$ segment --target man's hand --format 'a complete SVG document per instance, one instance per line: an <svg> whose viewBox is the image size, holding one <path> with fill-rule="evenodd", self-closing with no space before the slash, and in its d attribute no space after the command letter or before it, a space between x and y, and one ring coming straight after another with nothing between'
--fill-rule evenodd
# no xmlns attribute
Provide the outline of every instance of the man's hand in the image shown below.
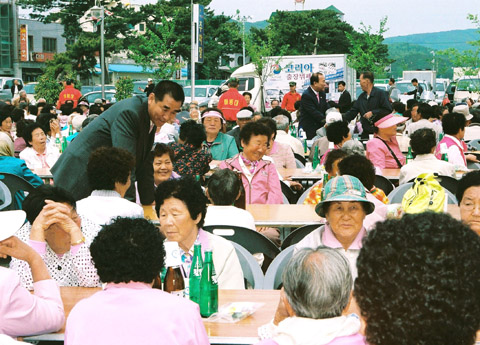
<svg viewBox="0 0 480 345"><path fill-rule="evenodd" d="M366 119L370 119L373 115L372 111L370 111L366 113L362 116L365 117Z"/></svg>

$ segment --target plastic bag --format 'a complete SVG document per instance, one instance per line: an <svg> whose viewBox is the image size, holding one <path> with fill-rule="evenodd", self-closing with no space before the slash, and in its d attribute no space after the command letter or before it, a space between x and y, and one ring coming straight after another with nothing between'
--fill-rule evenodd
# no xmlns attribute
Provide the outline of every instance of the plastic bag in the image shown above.
<svg viewBox="0 0 480 345"><path fill-rule="evenodd" d="M248 302L233 302L221 306L218 312L213 314L206 320L207 322L230 323L235 323L242 320L251 315L261 307L265 304L264 303Z"/></svg>

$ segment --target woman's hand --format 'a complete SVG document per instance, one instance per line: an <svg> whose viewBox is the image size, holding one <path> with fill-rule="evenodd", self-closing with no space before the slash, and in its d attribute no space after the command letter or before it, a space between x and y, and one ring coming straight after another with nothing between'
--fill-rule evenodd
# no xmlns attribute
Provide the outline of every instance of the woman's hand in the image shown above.
<svg viewBox="0 0 480 345"><path fill-rule="evenodd" d="M33 249L15 236L12 236L0 242L0 257L5 258L8 256L21 260L25 261L30 264L33 260L37 254Z"/></svg>

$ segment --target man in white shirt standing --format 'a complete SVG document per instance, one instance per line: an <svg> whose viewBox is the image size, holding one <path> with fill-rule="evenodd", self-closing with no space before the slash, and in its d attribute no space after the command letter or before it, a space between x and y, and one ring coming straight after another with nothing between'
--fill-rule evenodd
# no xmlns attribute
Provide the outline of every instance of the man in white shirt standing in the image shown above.
<svg viewBox="0 0 480 345"><path fill-rule="evenodd" d="M440 175L455 177L455 166L448 162L436 158L434 154L436 145L436 134L431 128L420 128L414 132L411 136L410 144L412 148L412 150L416 155L415 159L402 167L400 171L399 184L404 184L415 178L422 173L436 173Z"/></svg>

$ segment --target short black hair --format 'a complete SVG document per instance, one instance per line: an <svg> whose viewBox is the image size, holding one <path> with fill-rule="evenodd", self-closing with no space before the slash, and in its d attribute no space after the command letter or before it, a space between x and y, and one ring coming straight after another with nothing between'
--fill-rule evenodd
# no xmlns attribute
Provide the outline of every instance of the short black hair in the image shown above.
<svg viewBox="0 0 480 345"><path fill-rule="evenodd" d="M163 244L164 238L156 227L152 223L145 219L139 218L126 218L118 217L113 222L108 225L104 225L93 241L90 247L90 253L100 279L103 283L116 283L141 282L149 284L156 278L164 266L165 252Z"/></svg>
<svg viewBox="0 0 480 345"><path fill-rule="evenodd" d="M480 170L473 170L464 175L463 176L459 181L457 187L456 198L457 196L457 198L459 206L463 198L463 196L466 190L471 187L480 186Z"/></svg>
<svg viewBox="0 0 480 345"><path fill-rule="evenodd" d="M375 179L375 168L371 161L364 156L358 154L354 154L344 158L338 165L340 175L350 175L358 178L365 188L370 191L374 187Z"/></svg>
<svg viewBox="0 0 480 345"><path fill-rule="evenodd" d="M178 84L172 81L168 80L161 80L155 87L153 93L154 93L156 102L163 101L165 95L171 96L174 100L183 104L185 99L183 88Z"/></svg>
<svg viewBox="0 0 480 345"><path fill-rule="evenodd" d="M336 149L329 152L325 161L325 170L329 173L331 173L333 169L333 164L338 160L348 156L348 153L340 149Z"/></svg>
<svg viewBox="0 0 480 345"><path fill-rule="evenodd" d="M244 188L242 187L241 182L236 173L229 169L222 169L217 171L209 178L207 183L208 193L209 198L211 199L214 205L224 206L228 206L233 204L237 198L239 194L240 188Z"/></svg>
<svg viewBox="0 0 480 345"><path fill-rule="evenodd" d="M28 105L28 112L33 115L37 116L38 112L38 108L37 105L30 105L32 104Z"/></svg>
<svg viewBox="0 0 480 345"><path fill-rule="evenodd" d="M153 154L153 158L163 156L164 154L168 154L172 162L173 162L174 158L175 157L174 152L171 148L171 147L163 143L157 143L154 148L152 152Z"/></svg>
<svg viewBox="0 0 480 345"><path fill-rule="evenodd" d="M450 113L445 115L444 115L442 119L442 125L443 131L445 134L452 135L452 136L457 134L460 130L464 130L466 124L466 120L464 115L459 113Z"/></svg>
<svg viewBox="0 0 480 345"><path fill-rule="evenodd" d="M89 184L92 190L114 190L116 181L122 184L126 184L135 165L135 158L130 152L124 149L116 147L100 147L92 152L90 155L87 166L87 173Z"/></svg>
<svg viewBox="0 0 480 345"><path fill-rule="evenodd" d="M257 122L260 121L246 123L240 131L239 136L240 140L247 144L249 143L252 136L261 135L266 136L269 143L270 136L271 134L271 130L263 124Z"/></svg>
<svg viewBox="0 0 480 345"><path fill-rule="evenodd" d="M393 78L389 78L389 81L393 83L395 83L395 79L392 77Z"/></svg>
<svg viewBox="0 0 480 345"><path fill-rule="evenodd" d="M424 154L428 154L432 153L432 148L436 147L437 144L436 139L436 132L430 128L422 128L418 129L410 135L410 145L414 153L418 155Z"/></svg>
<svg viewBox="0 0 480 345"><path fill-rule="evenodd" d="M326 128L326 132L327 138L329 142L333 142L336 146L337 145L342 142L343 139L348 137L350 131L347 123L343 121L335 121L337 122L330 123Z"/></svg>
<svg viewBox="0 0 480 345"><path fill-rule="evenodd" d="M181 200L186 206L192 219L196 219L201 214L201 221L197 224L199 228L203 226L208 201L201 187L200 183L196 182L191 176L184 176L178 179L173 179L162 182L161 187L156 189L155 208L158 217L160 208L166 199L173 198Z"/></svg>
<svg viewBox="0 0 480 345"><path fill-rule="evenodd" d="M369 79L373 85L374 83L374 73L369 71L365 71L361 73L361 77L363 74L363 79Z"/></svg>
<svg viewBox="0 0 480 345"><path fill-rule="evenodd" d="M250 92L246 91L247 92L243 92L242 96L246 96L246 95L250 96L250 99L252 99L252 94Z"/></svg>
<svg viewBox="0 0 480 345"><path fill-rule="evenodd" d="M16 123L17 122L23 119L24 119L25 114L24 110L18 108L14 108L11 114L12 121Z"/></svg>
<svg viewBox="0 0 480 345"><path fill-rule="evenodd" d="M70 103L65 102L67 103L62 104L60 108L61 112L62 110L62 115L67 115L67 116L71 114L73 109L73 103L69 102Z"/></svg>
<svg viewBox="0 0 480 345"><path fill-rule="evenodd" d="M32 141L32 135L33 131L40 127L45 134L45 132L42 127L39 123L33 122L35 123L31 123L26 126L25 127L22 134L23 134L23 137L27 146L29 147L33 146L29 143Z"/></svg>
<svg viewBox="0 0 480 345"><path fill-rule="evenodd" d="M12 118L12 112L14 108L14 107L10 105L6 105L2 107L0 111L0 124L8 118Z"/></svg>
<svg viewBox="0 0 480 345"><path fill-rule="evenodd" d="M66 81L66 85L71 85L72 84L72 80L71 79L67 79Z"/></svg>
<svg viewBox="0 0 480 345"><path fill-rule="evenodd" d="M102 110L100 105L96 104L91 104L89 110L89 114L95 114L99 115L102 114Z"/></svg>
<svg viewBox="0 0 480 345"><path fill-rule="evenodd" d="M417 78L413 78L411 81L411 83L417 82L418 84L418 82Z"/></svg>
<svg viewBox="0 0 480 345"><path fill-rule="evenodd" d="M319 82L319 77L324 75L322 74L324 73L316 72L314 74L313 72L310 78L310 85L313 85L317 82Z"/></svg>
<svg viewBox="0 0 480 345"><path fill-rule="evenodd" d="M276 124L274 120L272 118L268 117L264 117L256 121L259 123L266 126L270 131L270 135L274 134L274 140L276 136Z"/></svg>
<svg viewBox="0 0 480 345"><path fill-rule="evenodd" d="M342 80L343 81L339 81L338 84L339 85L346 86L346 83Z"/></svg>
<svg viewBox="0 0 480 345"><path fill-rule="evenodd" d="M24 134L23 134L25 129L27 125L34 123L34 121L29 119L23 119L16 123L16 133L17 137L22 137L23 139Z"/></svg>
<svg viewBox="0 0 480 345"><path fill-rule="evenodd" d="M60 187L49 185L41 185L30 192L23 202L22 208L26 213L27 219L32 225L35 220L46 204L44 200L50 200L61 203L66 203L70 205L75 211L76 207L76 203L74 198L72 194L66 190Z"/></svg>
<svg viewBox="0 0 480 345"><path fill-rule="evenodd" d="M206 139L206 135L204 126L200 124L193 120L188 120L181 124L179 134L179 138L187 144L193 145L194 148L201 148L202 144Z"/></svg>
<svg viewBox="0 0 480 345"><path fill-rule="evenodd" d="M409 99L408 101L407 99L407 103L406 105L407 109L412 110L414 106L418 106L418 104L419 104L417 100L413 99Z"/></svg>
<svg viewBox="0 0 480 345"><path fill-rule="evenodd" d="M425 212L418 214L407 214L399 219L392 219L377 223L364 240L362 249L357 260L358 276L355 282L354 296L367 323L365 332L367 343L379 345L402 344L422 344L426 345L449 344L461 345L474 344L480 321L480 237L459 221L444 213Z"/></svg>
<svg viewBox="0 0 480 345"><path fill-rule="evenodd" d="M57 119L57 115L49 112L43 112L36 118L36 122L40 124L42 128L46 135L51 132L50 125L50 120L54 119L56 120Z"/></svg>
<svg viewBox="0 0 480 345"><path fill-rule="evenodd" d="M433 117L433 107L426 103L420 103L418 107L417 112L421 117L423 119L427 119L427 120L432 117Z"/></svg>
<svg viewBox="0 0 480 345"><path fill-rule="evenodd" d="M405 113L406 108L404 103L399 101L397 101L392 103L392 107L394 111L403 115L404 111Z"/></svg>

